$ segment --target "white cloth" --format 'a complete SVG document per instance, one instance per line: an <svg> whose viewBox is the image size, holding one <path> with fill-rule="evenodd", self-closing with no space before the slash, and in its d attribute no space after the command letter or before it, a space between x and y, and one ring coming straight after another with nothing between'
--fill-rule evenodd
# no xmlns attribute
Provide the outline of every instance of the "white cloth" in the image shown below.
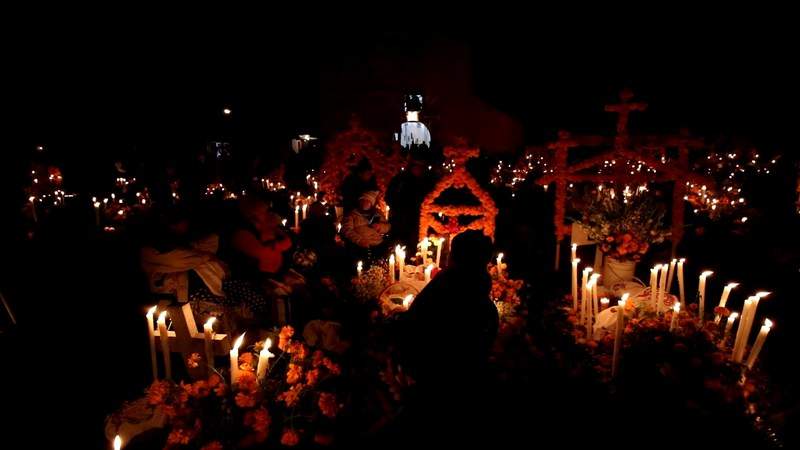
<svg viewBox="0 0 800 450"><path fill-rule="evenodd" d="M162 292L169 291L173 285L173 278L181 273L193 270L213 294L219 296L225 296L222 287L222 282L226 275L226 267L219 261L212 258L219 246L219 237L215 235L210 235L193 243L190 249L176 249L162 253L151 247L144 247L141 251L141 264L150 284L151 292Z"/></svg>
<svg viewBox="0 0 800 450"><path fill-rule="evenodd" d="M412 145L420 145L424 144L430 146L431 136L427 127L422 122L406 122L401 125L400 143L402 147L408 147Z"/></svg>

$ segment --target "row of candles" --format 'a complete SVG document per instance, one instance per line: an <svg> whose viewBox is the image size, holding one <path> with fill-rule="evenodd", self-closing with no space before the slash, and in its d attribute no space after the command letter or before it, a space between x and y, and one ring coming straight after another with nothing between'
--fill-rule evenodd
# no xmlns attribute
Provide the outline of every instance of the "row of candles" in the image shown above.
<svg viewBox="0 0 800 450"><path fill-rule="evenodd" d="M572 272L572 286L573 310L579 311L579 323L585 327L590 337L597 314L610 304L607 298L598 299L597 286L599 275L590 273L594 270L590 267L583 268L580 298L578 294L578 266L580 259L575 256L576 245L573 245ZM685 307L684 270L685 258L671 260L670 264L659 264L650 269L650 298L658 314L665 312L665 300L672 287L673 276L677 272L680 302L674 302L672 317L670 323L670 332L676 329L679 311ZM759 292L745 300L742 313L732 312L728 317L720 345L724 346L732 331L735 321L740 318L731 353L731 360L737 363L742 363L754 322L759 301L770 294L767 292ZM752 368L759 355L767 336L774 324L770 319L765 319L745 363L748 368ZM618 303L616 339L614 350L612 374L618 362L618 344L624 325L624 305L628 298L627 292ZM698 294L698 313L702 324L705 317L706 287L707 280L714 272L704 271L699 275ZM732 290L737 287L739 283L728 283L723 289L718 306L725 309ZM715 318L715 323L719 323L721 318L718 314Z"/></svg>
<svg viewBox="0 0 800 450"><path fill-rule="evenodd" d="M174 337L176 333L168 331L166 319L168 311L161 311L156 322L154 323L157 306L153 306L146 314L153 379L158 380L158 371L155 339L158 335L161 348L166 379L172 379L169 337ZM204 348L206 361L210 367L213 363L214 359L213 342L215 338L215 333L213 328L216 318L211 316L206 322L203 327ZM269 337L265 340L263 348L259 354L259 358L256 373L258 379L262 380L266 377L269 367L269 359L276 356L270 350L273 341ZM244 340L245 332L237 338L229 352L231 371L231 384L236 384L241 373L238 362L239 358L239 350Z"/></svg>

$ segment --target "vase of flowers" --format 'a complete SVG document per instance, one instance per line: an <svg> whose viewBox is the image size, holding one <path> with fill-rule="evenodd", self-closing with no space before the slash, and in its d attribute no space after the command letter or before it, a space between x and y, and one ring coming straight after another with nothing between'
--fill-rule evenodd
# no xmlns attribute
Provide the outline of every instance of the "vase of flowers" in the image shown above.
<svg viewBox="0 0 800 450"><path fill-rule="evenodd" d="M633 280L636 264L652 245L663 242L669 233L663 224L664 211L662 207L656 204L645 188L632 191L627 188L619 195L613 188L600 191L590 199L581 219L577 221L587 230L589 239L599 242L600 248L606 256L603 271L603 283L608 289L617 284Z"/></svg>

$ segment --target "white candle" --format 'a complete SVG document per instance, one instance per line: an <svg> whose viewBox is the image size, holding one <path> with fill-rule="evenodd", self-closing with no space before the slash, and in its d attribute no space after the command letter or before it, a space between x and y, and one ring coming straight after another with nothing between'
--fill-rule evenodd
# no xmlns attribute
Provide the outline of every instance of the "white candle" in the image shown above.
<svg viewBox="0 0 800 450"><path fill-rule="evenodd" d="M581 315L580 317L582 325L586 320L586 310L585 306L587 305L588 298L590 295L590 291L587 290L587 286L589 281L589 273L594 270L590 267L586 267L583 271L581 287L582 287L581 304Z"/></svg>
<svg viewBox="0 0 800 450"><path fill-rule="evenodd" d="M282 221L281 222L283 227L285 227L287 223L287 219L282 219Z"/></svg>
<svg viewBox="0 0 800 450"><path fill-rule="evenodd" d="M444 241L444 237L439 237L437 241L436 242L437 249L436 258L436 263L437 267L441 268L441 254Z"/></svg>
<svg viewBox="0 0 800 450"><path fill-rule="evenodd" d="M679 294L681 306L685 308L684 280L683 268L685 261L685 257L678 260L677 268L679 288Z"/></svg>
<svg viewBox="0 0 800 450"><path fill-rule="evenodd" d="M598 285L598 280L600 277L600 275L596 273L591 275L592 289L592 315L594 319L599 313L599 308Z"/></svg>
<svg viewBox="0 0 800 450"><path fill-rule="evenodd" d="M748 369L752 369L753 366L762 348L768 334L773 324L771 320L765 319L763 324L748 357L746 364Z"/></svg>
<svg viewBox="0 0 800 450"><path fill-rule="evenodd" d="M95 211L95 218L96 226L100 226L100 207L101 203L97 201L96 200L93 204Z"/></svg>
<svg viewBox="0 0 800 450"><path fill-rule="evenodd" d="M231 370L231 385L235 384L238 380L240 374L240 370L238 361L239 357L239 348L244 340L245 332L235 341L233 348L229 351Z"/></svg>
<svg viewBox="0 0 800 450"><path fill-rule="evenodd" d="M113 446L114 450L121 450L122 446L122 443L120 435L116 435L113 442Z"/></svg>
<svg viewBox="0 0 800 450"><path fill-rule="evenodd" d="M359 278L362 274L363 268L363 261L358 261L357 264L357 274Z"/></svg>
<svg viewBox="0 0 800 450"><path fill-rule="evenodd" d="M213 343L214 335L213 324L217 319L214 317L210 317L206 322L203 327L204 333L204 342L205 350L206 362L209 372L213 370L214 366L214 360Z"/></svg>
<svg viewBox="0 0 800 450"><path fill-rule="evenodd" d="M724 348L731 331L734 323L739 315L738 313L732 312L728 318L724 331L724 333L720 343L720 348Z"/></svg>
<svg viewBox="0 0 800 450"><path fill-rule="evenodd" d="M414 299L414 295L412 294L408 294L403 300L403 307L407 310L409 309Z"/></svg>
<svg viewBox="0 0 800 450"><path fill-rule="evenodd" d="M617 375L618 370L624 326L624 310L629 294L625 293L617 304L617 319L615 333L615 337L612 361L612 377Z"/></svg>
<svg viewBox="0 0 800 450"><path fill-rule="evenodd" d="M577 272L578 266L580 259L576 258L572 260L572 286L573 308L574 312L577 310L578 294L578 279Z"/></svg>
<svg viewBox="0 0 800 450"><path fill-rule="evenodd" d="M36 201L36 197L34 196L29 196L29 201L31 205L32 219L33 217L34 222L38 222L38 217L37 217L35 201Z"/></svg>
<svg viewBox="0 0 800 450"><path fill-rule="evenodd" d="M610 304L610 300L608 298L604 297L600 299L600 310L603 311L608 308Z"/></svg>
<svg viewBox="0 0 800 450"><path fill-rule="evenodd" d="M677 319L680 311L680 304L681 303L677 302L673 304L673 312L672 317L670 323L670 331L673 331L675 328L677 323Z"/></svg>
<svg viewBox="0 0 800 450"><path fill-rule="evenodd" d="M404 274L405 251L405 247L401 247L398 243L395 248L395 254L398 266L399 271L399 275L398 279L401 280Z"/></svg>
<svg viewBox="0 0 800 450"><path fill-rule="evenodd" d="M430 243L429 239L426 236L421 242L419 245L422 258L422 263L423 265L427 265L428 257L428 250Z"/></svg>
<svg viewBox="0 0 800 450"><path fill-rule="evenodd" d="M337 233L340 233L341 231L342 225L343 224L339 223L337 225Z"/></svg>
<svg viewBox="0 0 800 450"><path fill-rule="evenodd" d="M701 326L704 320L705 304L705 299L706 281L707 277L714 273L711 271L705 271L700 275L698 292L699 310L698 310Z"/></svg>
<svg viewBox="0 0 800 450"><path fill-rule="evenodd" d="M157 357L156 354L155 338L154 321L154 315L158 306L154 306L147 312L146 316L148 328L148 334L149 340L151 361L153 381L158 379Z"/></svg>
<svg viewBox="0 0 800 450"><path fill-rule="evenodd" d="M388 221L389 221L390 215L390 207L387 203L385 210L385 220Z"/></svg>
<svg viewBox="0 0 800 450"><path fill-rule="evenodd" d="M159 316L157 321L159 333L159 338L161 345L166 376L166 379L171 380L171 367L169 343L169 335L166 323L166 311L162 311Z"/></svg>
<svg viewBox="0 0 800 450"><path fill-rule="evenodd" d="M660 268L660 264L650 269L650 285L651 303L653 304L653 308L658 312L658 302L657 298L658 294L658 275Z"/></svg>
<svg viewBox="0 0 800 450"><path fill-rule="evenodd" d="M741 362L742 356L740 356L740 347L745 339L746 319L749 315L750 310L752 309L753 301L755 297L752 296L745 300L739 324L732 349L731 359L735 362Z"/></svg>
<svg viewBox="0 0 800 450"><path fill-rule="evenodd" d="M571 260L575 260L576 258L577 244L572 244L571 247Z"/></svg>
<svg viewBox="0 0 800 450"><path fill-rule="evenodd" d="M666 289L668 270L668 264L662 264L661 267L661 275L659 281L658 304L658 312L661 313L665 309L664 305L666 296Z"/></svg>
<svg viewBox="0 0 800 450"><path fill-rule="evenodd" d="M587 284L586 289L586 299L584 303L583 309L585 310L585 325L587 333L587 339L591 339L592 335L592 324L593 320L592 313L592 293L594 289L594 285L596 284L596 278L592 277Z"/></svg>
<svg viewBox="0 0 800 450"><path fill-rule="evenodd" d="M677 259L672 259L669 265L668 275L667 282L667 287L666 292L671 294L672 290L673 282L675 270L677 262Z"/></svg>
<svg viewBox="0 0 800 450"><path fill-rule="evenodd" d="M748 309L747 314L743 311L739 326L742 333L741 338L737 334L737 338L740 338L738 343L738 350L735 355L735 362L742 362L746 348L746 344L749 339L760 299L769 295L769 292L759 292L755 295L750 297L750 308Z"/></svg>
<svg viewBox="0 0 800 450"><path fill-rule="evenodd" d="M424 280L426 283L431 281L431 273L434 267L435 267L433 264L429 264L424 270Z"/></svg>
<svg viewBox="0 0 800 450"><path fill-rule="evenodd" d="M307 210L308 206L305 202L302 206L302 218L304 221L307 217Z"/></svg>
<svg viewBox="0 0 800 450"><path fill-rule="evenodd" d="M300 208L298 204L295 208L294 216L295 228L298 229L299 229L300 225L300 218L299 213L300 215Z"/></svg>
<svg viewBox="0 0 800 450"><path fill-rule="evenodd" d="M496 261L496 265L498 277L502 278L502 260L504 256L504 255L501 251L497 256Z"/></svg>
<svg viewBox="0 0 800 450"><path fill-rule="evenodd" d="M394 283L395 281L395 256L393 253L389 258L389 279L390 283Z"/></svg>
<svg viewBox="0 0 800 450"><path fill-rule="evenodd" d="M738 286L738 283L729 283L724 287L718 306L722 308L726 307L727 301L732 289ZM715 318L715 323L719 323L721 318L720 315L717 314Z"/></svg>
<svg viewBox="0 0 800 450"><path fill-rule="evenodd" d="M265 379L269 366L269 359L275 356L274 354L269 351L271 344L271 338L266 338L263 348L259 354L259 358L257 368L257 377L260 381Z"/></svg>

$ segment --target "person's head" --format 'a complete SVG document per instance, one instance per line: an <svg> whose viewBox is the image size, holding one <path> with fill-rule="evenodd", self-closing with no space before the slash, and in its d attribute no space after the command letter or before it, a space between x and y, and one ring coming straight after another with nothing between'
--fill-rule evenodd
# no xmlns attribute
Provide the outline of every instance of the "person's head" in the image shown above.
<svg viewBox="0 0 800 450"><path fill-rule="evenodd" d="M242 216L246 221L258 228L266 226L271 223L271 216L268 205L263 200L253 197L248 196L241 199L239 203L239 209Z"/></svg>
<svg viewBox="0 0 800 450"><path fill-rule="evenodd" d="M378 191L368 191L361 194L359 198L359 209L363 211L367 211L373 209L377 203L378 199L379 193Z"/></svg>
<svg viewBox="0 0 800 450"><path fill-rule="evenodd" d="M365 157L358 164L355 168L355 173L360 180L366 182L370 180L374 176L371 164Z"/></svg>
<svg viewBox="0 0 800 450"><path fill-rule="evenodd" d="M458 235L453 239L449 261L449 266L454 268L472 270L485 270L492 256L493 245L491 239L478 230L469 230Z"/></svg>

